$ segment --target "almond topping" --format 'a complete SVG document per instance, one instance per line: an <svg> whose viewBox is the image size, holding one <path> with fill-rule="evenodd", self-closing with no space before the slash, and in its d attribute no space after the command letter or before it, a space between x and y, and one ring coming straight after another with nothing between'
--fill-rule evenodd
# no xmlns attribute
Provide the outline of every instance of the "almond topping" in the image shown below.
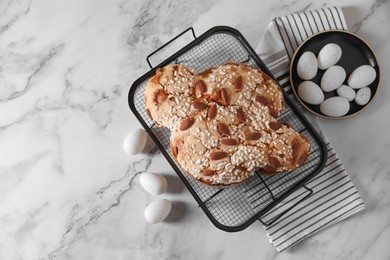
<svg viewBox="0 0 390 260"><path fill-rule="evenodd" d="M174 156L177 157L178 155L178 147L176 146L174 147L173 147L172 151Z"/></svg>
<svg viewBox="0 0 390 260"><path fill-rule="evenodd" d="M215 104L213 105L210 107L209 107L207 115L207 118L211 120L212 119L214 119L217 113L217 108Z"/></svg>
<svg viewBox="0 0 390 260"><path fill-rule="evenodd" d="M228 105L229 103L229 98L228 93L226 89L227 88L222 88L221 91L221 95L222 101L224 105Z"/></svg>
<svg viewBox="0 0 390 260"><path fill-rule="evenodd" d="M238 76L233 82L234 88L238 90L241 90L243 86L242 81L242 76Z"/></svg>
<svg viewBox="0 0 390 260"><path fill-rule="evenodd" d="M158 92L158 93L156 97L157 103L160 104L164 101L165 101L168 95L166 92L162 91Z"/></svg>
<svg viewBox="0 0 390 260"><path fill-rule="evenodd" d="M149 118L153 120L151 113L149 109L146 109L146 112Z"/></svg>
<svg viewBox="0 0 390 260"><path fill-rule="evenodd" d="M237 115L238 119L242 122L245 122L246 121L246 117L245 113L242 108L238 108L237 111Z"/></svg>
<svg viewBox="0 0 390 260"><path fill-rule="evenodd" d="M277 110L276 112L272 107L268 109L270 109L270 115L275 118L279 117Z"/></svg>
<svg viewBox="0 0 390 260"><path fill-rule="evenodd" d="M210 154L210 159L213 160L219 160L223 159L227 157L227 153L226 152L218 151L216 152L214 152Z"/></svg>
<svg viewBox="0 0 390 260"><path fill-rule="evenodd" d="M229 135L230 133L229 127L226 124L222 123L218 123L217 128L221 135Z"/></svg>
<svg viewBox="0 0 390 260"><path fill-rule="evenodd" d="M156 71L156 76L160 76L163 72L163 69L162 68L158 68Z"/></svg>
<svg viewBox="0 0 390 260"><path fill-rule="evenodd" d="M223 139L221 142L222 144L232 146L236 146L238 143L236 139L233 139L229 138L227 139Z"/></svg>
<svg viewBox="0 0 390 260"><path fill-rule="evenodd" d="M207 108L207 104L203 103L204 102L194 101L192 104L193 108L198 110L202 110L206 108Z"/></svg>
<svg viewBox="0 0 390 260"><path fill-rule="evenodd" d="M216 172L215 171L208 169L204 169L201 173L203 174L201 175L208 176L212 175Z"/></svg>
<svg viewBox="0 0 390 260"><path fill-rule="evenodd" d="M270 105L269 104L269 102L268 98L264 97L266 96L259 95L257 96L256 96L255 100L260 103L266 106Z"/></svg>
<svg viewBox="0 0 390 260"><path fill-rule="evenodd" d="M152 81L155 81L156 83L160 83L160 79L163 72L163 69L159 68L156 70L156 73L154 77L153 76Z"/></svg>
<svg viewBox="0 0 390 260"><path fill-rule="evenodd" d="M235 167L237 168L236 169L240 170L241 171L246 171L248 170L244 167L240 165L239 165Z"/></svg>
<svg viewBox="0 0 390 260"><path fill-rule="evenodd" d="M196 88L199 92L204 93L207 91L207 87L203 80L198 80L196 83Z"/></svg>
<svg viewBox="0 0 390 260"><path fill-rule="evenodd" d="M272 174L276 172L276 169L273 167L269 165L265 165L261 170L266 174L268 175Z"/></svg>
<svg viewBox="0 0 390 260"><path fill-rule="evenodd" d="M277 158L273 156L270 156L269 158L269 162L272 167L276 168L280 166L281 164Z"/></svg>
<svg viewBox="0 0 390 260"><path fill-rule="evenodd" d="M189 128L194 124L195 120L196 119L188 117L184 119L183 119L180 126L180 130L183 131L187 130Z"/></svg>
<svg viewBox="0 0 390 260"><path fill-rule="evenodd" d="M249 133L246 137L246 141L247 140L251 141L258 140L261 138L261 133L257 132L253 132Z"/></svg>
<svg viewBox="0 0 390 260"><path fill-rule="evenodd" d="M269 122L269 126L272 130L276 131L282 127L283 125L281 123L277 122Z"/></svg>

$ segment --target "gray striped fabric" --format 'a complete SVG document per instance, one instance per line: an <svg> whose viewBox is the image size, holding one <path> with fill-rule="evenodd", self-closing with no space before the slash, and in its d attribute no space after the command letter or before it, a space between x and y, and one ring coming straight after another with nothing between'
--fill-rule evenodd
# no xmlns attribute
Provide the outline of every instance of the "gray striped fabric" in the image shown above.
<svg viewBox="0 0 390 260"><path fill-rule="evenodd" d="M313 195L301 203L273 224L269 226L264 226L270 241L276 248L280 252L293 246L309 236L322 229L364 209L364 204L357 190L354 186L332 146L328 142L328 160L326 166L322 172L309 182L306 186L314 191ZM348 29L341 9L337 7L331 7L318 10L297 13L273 19L257 49L260 56L288 94L292 96L299 108L303 109L292 94L289 79L289 64L295 49L307 38L311 35L324 30L333 29ZM266 215L262 217L262 221L268 221L307 195L308 191L303 188L291 195ZM284 49L272 49L273 46L284 46ZM266 51L268 56L263 55Z"/></svg>

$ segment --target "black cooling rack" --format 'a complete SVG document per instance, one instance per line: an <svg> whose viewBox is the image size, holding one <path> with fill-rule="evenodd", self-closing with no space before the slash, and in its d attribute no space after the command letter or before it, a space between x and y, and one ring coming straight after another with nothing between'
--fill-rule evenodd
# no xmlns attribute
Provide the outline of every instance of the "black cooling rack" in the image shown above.
<svg viewBox="0 0 390 260"><path fill-rule="evenodd" d="M221 189L208 186L195 180L184 172L176 162L171 152L169 144L170 134L168 129L158 127L146 114L144 92L148 81L154 74L156 69L171 63L178 63L186 65L198 71L202 71L210 67L217 66L227 62L237 62L246 63L259 68L276 80L245 39L238 31L230 27L218 26L211 29L197 38L192 27L188 29L149 55L146 60L152 69L133 83L128 96L129 106L142 125L149 134L200 206L215 226L226 231L239 231L244 229L264 215L294 191L302 187L306 188L309 192L297 204L311 195L312 191L303 185L323 169L327 156L326 146L323 140L285 93L286 108L278 120L290 124L296 131L309 137L311 145L311 154L305 164L296 171L282 173L269 177L256 172L251 179L240 185ZM150 63L150 58L181 36L190 32L195 39L155 67ZM293 208L295 204L280 214L275 218L263 224L268 225Z"/></svg>

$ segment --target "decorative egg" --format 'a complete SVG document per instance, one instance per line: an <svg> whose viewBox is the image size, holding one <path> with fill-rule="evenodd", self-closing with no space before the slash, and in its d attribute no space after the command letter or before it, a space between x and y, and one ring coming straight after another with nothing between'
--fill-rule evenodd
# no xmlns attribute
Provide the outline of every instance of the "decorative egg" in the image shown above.
<svg viewBox="0 0 390 260"><path fill-rule="evenodd" d="M304 80L309 80L313 78L317 73L318 69L316 55L315 57L314 53L308 51L308 52L303 53L298 61L297 66L297 73L300 78Z"/></svg>
<svg viewBox="0 0 390 260"><path fill-rule="evenodd" d="M134 155L140 153L143 149L146 143L147 139L147 133L142 129L135 129L135 130L129 133L125 139L123 145L125 152L131 155Z"/></svg>
<svg viewBox="0 0 390 260"><path fill-rule="evenodd" d="M145 219L150 223L154 224L162 222L169 214L171 210L172 206L171 202L169 200L165 199L161 199L151 203L145 208L144 215Z"/></svg>
<svg viewBox="0 0 390 260"><path fill-rule="evenodd" d="M372 66L368 65L362 65L356 69L352 72L348 79L348 85L353 88L356 89L366 87L372 83L375 80L376 76L376 71Z"/></svg>
<svg viewBox="0 0 390 260"><path fill-rule="evenodd" d="M356 94L355 90L350 87L346 85L341 85L337 90L337 94L342 97L346 98L349 101L355 100Z"/></svg>
<svg viewBox="0 0 390 260"><path fill-rule="evenodd" d="M306 102L313 105L317 105L321 104L324 100L324 94L320 87L315 83L311 81L303 81L298 87L298 94L301 99Z"/></svg>
<svg viewBox="0 0 390 260"><path fill-rule="evenodd" d="M350 104L347 99L346 99L342 97L331 97L322 102L320 106L320 111L324 114L331 117L339 117L343 116L347 114L350 108Z"/></svg>
<svg viewBox="0 0 390 260"><path fill-rule="evenodd" d="M360 88L356 94L355 102L359 105L366 105L369 101L371 97L371 92L370 88L366 87L362 87L364 88Z"/></svg>
<svg viewBox="0 0 390 260"><path fill-rule="evenodd" d="M149 193L154 195L158 195L164 193L167 189L167 182L165 178L159 174L155 173L147 172L145 172L141 174L140 179L140 183L143 188Z"/></svg>
<svg viewBox="0 0 390 260"><path fill-rule="evenodd" d="M325 92L329 92L334 90L341 86L341 85L344 81L346 77L346 73L344 69L342 67L335 65L337 66L333 66L326 70L321 80L321 89Z"/></svg>
<svg viewBox="0 0 390 260"><path fill-rule="evenodd" d="M342 55L342 51L340 46L336 44L332 43L328 43L330 44L325 45L320 51L317 58L318 68L322 70L325 70L331 67L337 63L340 59Z"/></svg>

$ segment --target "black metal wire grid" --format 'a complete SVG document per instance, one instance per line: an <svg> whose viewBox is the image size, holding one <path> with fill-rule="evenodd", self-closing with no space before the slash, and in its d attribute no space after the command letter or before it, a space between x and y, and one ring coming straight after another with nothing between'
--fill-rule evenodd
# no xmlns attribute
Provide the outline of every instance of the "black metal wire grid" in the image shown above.
<svg viewBox="0 0 390 260"><path fill-rule="evenodd" d="M295 130L305 135L310 139L312 152L306 163L295 172L282 173L269 177L256 173L251 179L240 185L222 189L208 186L194 179L190 176L176 164L181 171L177 173L185 177L190 185L189 189L193 190L193 195L198 197L205 207L203 207L215 221L225 228L225 229L239 227L251 220L258 214L271 206L294 187L317 169L323 158L320 145L317 139L313 137L310 130L293 111L288 103L286 108L278 120L289 123ZM189 66L198 71L202 71L210 67L218 66L226 62L236 62L247 63L253 66L259 67L251 54L239 39L230 33L218 32L212 34L196 45L186 51L170 63L180 63ZM170 150L170 133L168 129L157 127L154 122L146 115L144 91L149 78L145 78L145 80L136 87L133 98L134 106L144 122L151 131L171 159L176 162Z"/></svg>

